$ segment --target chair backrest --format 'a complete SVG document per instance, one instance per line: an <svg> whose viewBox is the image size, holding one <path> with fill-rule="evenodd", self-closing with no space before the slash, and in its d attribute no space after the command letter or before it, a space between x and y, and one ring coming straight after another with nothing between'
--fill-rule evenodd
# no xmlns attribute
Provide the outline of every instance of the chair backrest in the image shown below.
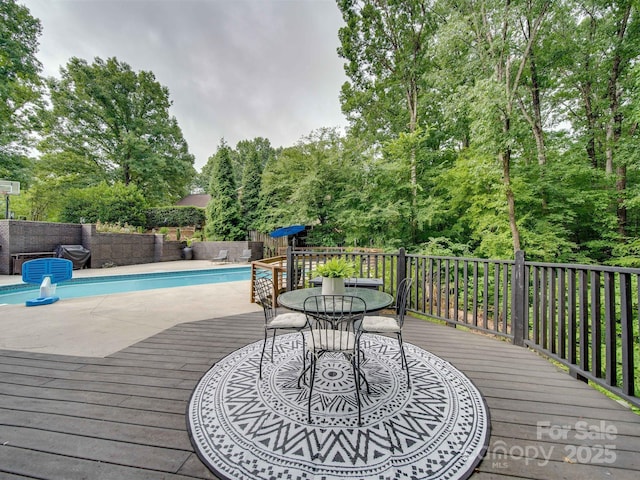
<svg viewBox="0 0 640 480"><path fill-rule="evenodd" d="M320 344L322 350L339 351L354 350L357 346L357 337L361 327L362 319L366 312L366 302L361 298L349 295L320 295L308 297L304 303L304 311L314 333L311 337L315 344L314 347L318 349Z"/></svg>
<svg viewBox="0 0 640 480"><path fill-rule="evenodd" d="M252 253L252 250L250 249L244 249L241 256L244 257L251 257Z"/></svg>
<svg viewBox="0 0 640 480"><path fill-rule="evenodd" d="M255 278L254 285L254 298L256 303L260 304L263 308L265 319L265 323L269 323L276 316L277 312L275 307L273 304L273 284L272 280L266 277Z"/></svg>
<svg viewBox="0 0 640 480"><path fill-rule="evenodd" d="M406 311L409 294L414 280L410 277L405 277L398 286L396 297L396 305L395 305L397 317L398 324L402 327Z"/></svg>
<svg viewBox="0 0 640 480"><path fill-rule="evenodd" d="M228 255L228 250L220 250L218 257L221 258L226 258Z"/></svg>

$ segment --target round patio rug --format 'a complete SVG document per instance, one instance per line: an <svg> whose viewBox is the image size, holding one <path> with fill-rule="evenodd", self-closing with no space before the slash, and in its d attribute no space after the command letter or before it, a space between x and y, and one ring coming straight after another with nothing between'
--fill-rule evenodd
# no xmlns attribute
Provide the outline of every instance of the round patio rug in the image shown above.
<svg viewBox="0 0 640 480"><path fill-rule="evenodd" d="M297 380L302 367L301 334L293 333L276 337L274 362L265 354L262 379L257 378L262 342L251 344L231 354L212 367L198 383L189 402L187 420L192 442L200 458L218 476L225 479L283 479L298 480L317 479L334 480L440 479L447 480L467 478L483 457L488 442L490 426L488 410L478 390L466 376L442 359L416 346L405 343L405 350L411 374L411 386L407 385L406 372L401 367L397 340L377 335L363 335L366 356L362 368L370 385L370 394L362 387L362 426L358 426L356 400L351 367L344 357L326 355L319 360L312 400L312 424L307 417L308 387L303 384L299 389Z"/></svg>

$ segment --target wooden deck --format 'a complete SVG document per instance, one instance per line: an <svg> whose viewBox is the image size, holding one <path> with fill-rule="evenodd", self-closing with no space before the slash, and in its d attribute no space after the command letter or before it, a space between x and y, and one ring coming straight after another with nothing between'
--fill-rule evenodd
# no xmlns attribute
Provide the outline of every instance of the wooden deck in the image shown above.
<svg viewBox="0 0 640 480"><path fill-rule="evenodd" d="M92 358L0 351L0 479L164 479L217 478L197 459L186 431L185 410L191 393L203 373L214 363L239 347L262 338L262 313L178 325L106 358ZM578 381L530 351L494 339L411 318L406 323L405 340L431 351L463 371L479 387L490 409L492 434L489 451L471 478L475 480L540 479L635 479L640 478L640 416ZM584 427L593 431L588 435L576 430Z"/></svg>

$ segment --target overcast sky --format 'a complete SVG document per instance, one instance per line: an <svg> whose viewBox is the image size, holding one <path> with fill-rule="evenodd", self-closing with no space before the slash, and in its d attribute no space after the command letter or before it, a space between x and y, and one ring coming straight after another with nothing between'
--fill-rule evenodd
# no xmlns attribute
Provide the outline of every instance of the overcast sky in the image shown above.
<svg viewBox="0 0 640 480"><path fill-rule="evenodd" d="M339 94L342 83L346 80L342 60L337 56L338 30L343 23L335 0L19 0L43 26L38 55L46 76L59 76L59 70L73 56L92 62L95 57L106 59L112 56L130 65L134 71L152 71L161 85L168 87L173 104L171 112L177 119L199 170L216 150L223 137L232 148L241 140L266 137L274 147L294 145L302 137L321 127L345 127L346 121L340 111Z"/></svg>

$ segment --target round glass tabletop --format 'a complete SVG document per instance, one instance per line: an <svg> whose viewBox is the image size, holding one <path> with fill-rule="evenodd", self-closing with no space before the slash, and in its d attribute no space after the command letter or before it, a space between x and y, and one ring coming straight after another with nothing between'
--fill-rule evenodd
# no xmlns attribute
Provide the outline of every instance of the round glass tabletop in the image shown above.
<svg viewBox="0 0 640 480"><path fill-rule="evenodd" d="M363 288L346 288L345 295L355 296L360 298L365 301L367 313L383 309L392 304L394 300L390 294L373 289ZM300 289L284 292L278 296L278 304L283 307L296 311L304 311L304 303L307 298L312 296L321 295L322 287L308 288Z"/></svg>

